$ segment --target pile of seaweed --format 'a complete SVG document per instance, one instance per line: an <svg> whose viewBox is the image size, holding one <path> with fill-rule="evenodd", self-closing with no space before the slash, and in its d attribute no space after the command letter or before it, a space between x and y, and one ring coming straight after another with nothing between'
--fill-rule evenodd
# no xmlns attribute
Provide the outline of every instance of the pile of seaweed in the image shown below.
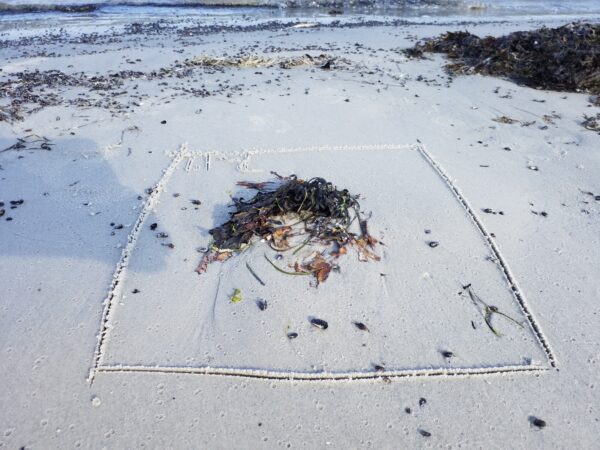
<svg viewBox="0 0 600 450"><path fill-rule="evenodd" d="M600 93L600 24L573 23L556 28L542 28L537 30L513 32L505 36L481 38L468 32L449 32L433 39L417 43L414 48L407 50L408 55L414 57L422 57L425 52L444 53L457 62L446 66L450 72L460 74L477 73L508 77L519 83L532 87L552 90Z"/></svg>
<svg viewBox="0 0 600 450"><path fill-rule="evenodd" d="M242 197L232 198L234 208L228 221L209 231L213 240L195 271L200 274L205 272L211 262L227 260L232 256L243 251L258 241L265 241L282 259L282 253L290 251L295 260L288 263L288 267L282 268L265 255L270 264L279 271L291 275L313 275L317 284L325 281L332 270L337 270L337 259L351 248L356 250L361 261L380 260L372 249L380 242L369 234L366 220L360 211L359 196L353 195L346 189L341 190L323 178L301 179L293 175L285 178L273 172L277 180L260 183L238 182L238 186L257 191L255 195L246 201Z"/></svg>

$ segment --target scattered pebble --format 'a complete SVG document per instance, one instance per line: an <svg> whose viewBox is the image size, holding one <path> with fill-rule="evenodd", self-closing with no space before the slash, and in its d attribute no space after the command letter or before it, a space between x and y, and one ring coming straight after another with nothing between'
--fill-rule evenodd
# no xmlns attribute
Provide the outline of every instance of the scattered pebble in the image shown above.
<svg viewBox="0 0 600 450"><path fill-rule="evenodd" d="M429 247L433 248L437 248L435 247L439 246L439 242L435 241L431 241L428 243Z"/></svg>
<svg viewBox="0 0 600 450"><path fill-rule="evenodd" d="M427 403L427 400L423 397L419 399L419 406L422 407Z"/></svg>
<svg viewBox="0 0 600 450"><path fill-rule="evenodd" d="M152 223L149 228L153 231L156 230L156 229L158 225L157 223Z"/></svg>
<svg viewBox="0 0 600 450"><path fill-rule="evenodd" d="M292 340L293 339L297 338L298 337L298 333L294 332L291 332L287 334L288 339Z"/></svg>
<svg viewBox="0 0 600 450"><path fill-rule="evenodd" d="M312 318L311 320L310 318L310 323L317 328L322 329L324 329L323 330L328 328L328 323L325 321L321 319L316 318Z"/></svg>
<svg viewBox="0 0 600 450"><path fill-rule="evenodd" d="M531 425L539 429L543 429L547 425L545 421L541 419L534 416L531 416L529 419Z"/></svg>
<svg viewBox="0 0 600 450"><path fill-rule="evenodd" d="M430 437L431 435L431 433L427 431L422 429L418 429L417 431L424 437Z"/></svg>
<svg viewBox="0 0 600 450"><path fill-rule="evenodd" d="M364 323L360 322L353 322L354 325L360 330L369 332L369 330L367 326Z"/></svg>
<svg viewBox="0 0 600 450"><path fill-rule="evenodd" d="M268 305L267 301L263 299L258 299L256 302L256 303L258 307L261 311L265 311L267 309Z"/></svg>
<svg viewBox="0 0 600 450"><path fill-rule="evenodd" d="M504 215L504 212L502 211L495 211L490 208L484 208L482 211L485 213L490 214L494 214L494 215L498 214L500 215Z"/></svg>

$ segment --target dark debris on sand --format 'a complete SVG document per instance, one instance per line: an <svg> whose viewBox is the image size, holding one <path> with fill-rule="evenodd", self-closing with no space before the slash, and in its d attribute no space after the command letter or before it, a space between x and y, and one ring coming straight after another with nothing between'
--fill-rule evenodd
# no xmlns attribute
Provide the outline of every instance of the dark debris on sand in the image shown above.
<svg viewBox="0 0 600 450"><path fill-rule="evenodd" d="M290 69L303 66L325 69L347 69L351 67L350 61L325 54L313 56L306 54L299 57L275 57L267 58L254 55L240 55L217 57L200 56L182 61L176 61L171 65L147 72L128 70L92 75L82 72L66 73L60 70L30 71L23 71L12 73L0 79L0 101L4 100L0 106L0 121L12 122L24 120L25 116L51 106L67 105L83 108L98 108L108 110L114 115L128 113L140 106L141 94L127 88L139 81L191 80L196 72L211 73L222 72L230 68L276 67L282 69ZM209 89L203 84L199 87L188 84L170 86L174 95L200 97L224 95L229 97L241 91L242 86L223 83ZM59 91L64 87L84 89L76 98L67 98Z"/></svg>
<svg viewBox="0 0 600 450"><path fill-rule="evenodd" d="M467 74L476 73L506 77L529 87L565 91L600 93L600 24L573 23L556 28L543 28L531 31L518 31L499 37L490 36L482 38L465 31L448 32L436 38L418 43L406 52L410 57L421 57L427 52L444 53L455 62L447 65L448 71L458 74Z"/></svg>
<svg viewBox="0 0 600 450"><path fill-rule="evenodd" d="M292 251L298 258L289 268L283 269L265 256L271 265L280 272L292 275L311 275L315 277L317 284L325 281L335 268L337 259L351 248L356 250L361 261L380 260L372 249L380 242L368 233L367 222L360 212L359 197L345 190L339 190L331 183L322 178L300 179L295 176L283 177L276 174L277 180L260 183L240 182L239 186L258 191L250 200L234 197L229 221L209 231L214 241L195 271L199 274L205 272L211 262L225 260L245 249L258 239L265 240L274 251L281 252ZM305 247L311 249L310 255L302 259L298 252Z"/></svg>

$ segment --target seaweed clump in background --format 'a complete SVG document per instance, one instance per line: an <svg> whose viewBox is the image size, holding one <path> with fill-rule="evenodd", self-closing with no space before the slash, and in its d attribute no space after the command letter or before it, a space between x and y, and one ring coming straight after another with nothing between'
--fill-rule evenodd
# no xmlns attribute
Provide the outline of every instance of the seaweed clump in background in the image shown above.
<svg viewBox="0 0 600 450"><path fill-rule="evenodd" d="M279 271L291 275L314 275L317 284L325 281L332 270L337 268L336 260L351 248L357 250L360 261L380 260L372 250L379 241L368 233L367 220L361 215L358 195L352 195L345 189L340 191L331 183L322 178L300 179L295 176L284 177L274 174L278 180L260 183L238 182L238 186L257 191L251 199L232 198L234 208L228 221L209 231L214 240L196 269L198 274L205 272L211 262L225 260L249 247L258 240L264 240L274 250L280 253L291 251L295 260L288 263L288 268L284 269L264 255L271 265ZM304 257L299 253L301 249L310 250Z"/></svg>
<svg viewBox="0 0 600 450"><path fill-rule="evenodd" d="M481 38L466 31L445 33L438 37L418 43L406 53L413 57L422 57L425 52L444 53L457 62L446 65L450 73L461 74L476 73L507 77L530 87L562 91L587 92L600 94L600 25L596 24L573 23L556 28L542 28L537 30L513 32L505 36Z"/></svg>

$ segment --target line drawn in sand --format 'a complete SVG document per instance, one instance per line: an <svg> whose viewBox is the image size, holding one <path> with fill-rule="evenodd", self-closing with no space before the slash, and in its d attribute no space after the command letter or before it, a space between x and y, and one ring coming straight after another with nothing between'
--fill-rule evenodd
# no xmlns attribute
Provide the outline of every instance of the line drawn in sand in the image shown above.
<svg viewBox="0 0 600 450"><path fill-rule="evenodd" d="M104 302L104 306L91 367L87 378L90 385L99 373L144 373L149 372L162 373L195 374L288 380L321 381L423 377L451 377L493 375L515 373L540 373L556 367L556 359L547 339L543 333L499 248L464 196L442 167L432 156L422 143L412 145L394 144L381 144L358 146L329 146L246 150L236 154L217 151L190 151L187 144L183 144L178 151L172 154L173 159L148 197L128 238L127 244L116 267L112 282ZM421 369L403 369L399 370L319 372L301 371L278 371L259 369L203 366L199 367L154 365L104 364L109 335L114 321L114 306L122 296L123 285L130 259L148 215L154 210L164 189L180 164L185 163L185 171L200 170L210 171L215 161L224 161L236 164L239 171L249 172L250 162L253 156L302 152L359 151L376 150L409 150L418 152L428 165L442 180L470 219L494 258L504 278L538 345L546 356L548 366L528 364L520 365L492 365L488 367L474 367L454 368L436 367Z"/></svg>

